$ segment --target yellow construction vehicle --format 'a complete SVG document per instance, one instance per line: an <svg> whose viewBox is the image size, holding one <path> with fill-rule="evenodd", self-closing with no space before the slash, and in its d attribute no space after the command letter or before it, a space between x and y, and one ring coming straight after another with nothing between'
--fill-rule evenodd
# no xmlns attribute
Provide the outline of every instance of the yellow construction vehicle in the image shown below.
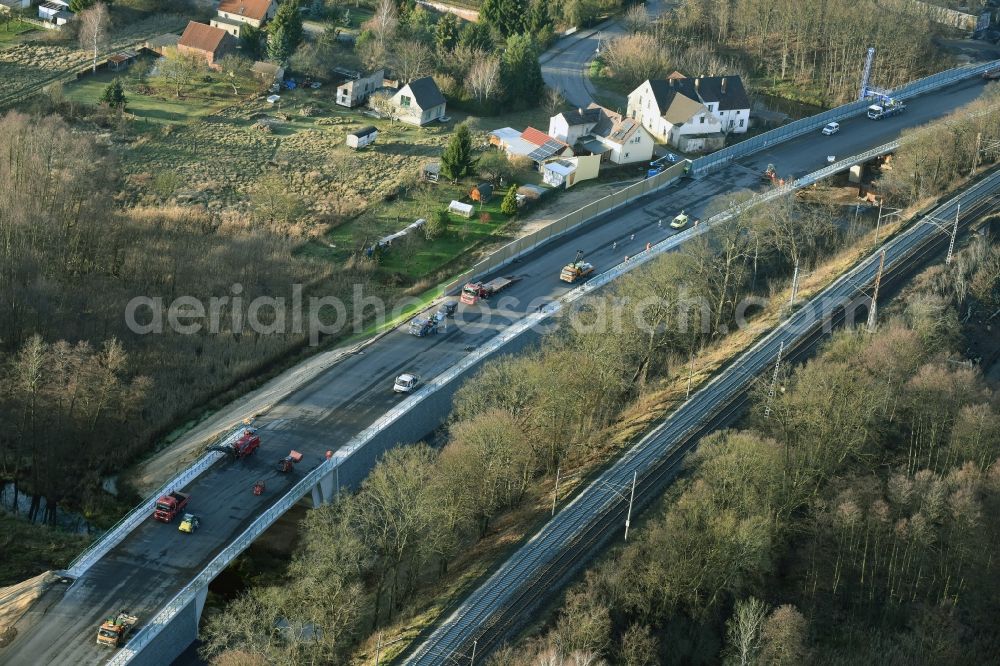
<svg viewBox="0 0 1000 666"><path fill-rule="evenodd" d="M582 261L583 255L583 250L578 250L576 257L573 262L563 267L559 276L561 280L568 283L572 283L590 274L595 270L592 264Z"/></svg>

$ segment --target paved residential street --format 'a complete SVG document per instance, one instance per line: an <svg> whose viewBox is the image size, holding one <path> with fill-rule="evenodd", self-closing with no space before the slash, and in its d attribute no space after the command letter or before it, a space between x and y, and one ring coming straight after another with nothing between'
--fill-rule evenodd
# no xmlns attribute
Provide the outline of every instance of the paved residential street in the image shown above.
<svg viewBox="0 0 1000 666"><path fill-rule="evenodd" d="M625 34L625 29L618 18L593 27L584 29L560 40L541 57L542 73L546 85L561 91L567 102L577 107L585 107L596 101L593 87L587 74L589 65L602 41ZM662 0L651 0L645 4L651 16L657 16L666 9L667 3Z"/></svg>

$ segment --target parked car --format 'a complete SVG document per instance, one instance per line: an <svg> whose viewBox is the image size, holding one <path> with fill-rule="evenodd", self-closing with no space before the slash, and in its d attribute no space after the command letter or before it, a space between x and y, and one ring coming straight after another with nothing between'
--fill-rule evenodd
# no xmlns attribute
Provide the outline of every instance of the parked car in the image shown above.
<svg viewBox="0 0 1000 666"><path fill-rule="evenodd" d="M416 375L405 373L398 376L395 381L393 389L395 393L411 393L416 390L416 388L419 382L419 378Z"/></svg>
<svg viewBox="0 0 1000 666"><path fill-rule="evenodd" d="M839 132L840 128L839 123L831 122L826 125L822 130L822 134L827 136L832 135Z"/></svg>

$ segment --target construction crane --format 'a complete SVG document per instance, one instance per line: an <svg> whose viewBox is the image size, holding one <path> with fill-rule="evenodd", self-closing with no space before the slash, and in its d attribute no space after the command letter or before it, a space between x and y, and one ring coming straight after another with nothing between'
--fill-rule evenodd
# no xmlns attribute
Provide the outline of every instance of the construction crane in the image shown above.
<svg viewBox="0 0 1000 666"><path fill-rule="evenodd" d="M868 47L867 52L866 59L862 75L858 101L870 98L876 98L878 101L892 103L893 99L890 95L888 90L870 85L873 63L876 51L875 47Z"/></svg>

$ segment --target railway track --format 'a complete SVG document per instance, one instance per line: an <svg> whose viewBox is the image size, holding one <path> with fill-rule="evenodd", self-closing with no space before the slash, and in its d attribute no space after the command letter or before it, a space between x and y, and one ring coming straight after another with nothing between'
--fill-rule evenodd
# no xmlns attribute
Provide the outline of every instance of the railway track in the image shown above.
<svg viewBox="0 0 1000 666"><path fill-rule="evenodd" d="M849 312L853 313L871 302L865 292L873 284L879 261L879 252L868 257L792 315L695 394L659 426L579 492L561 511L502 565L405 659L406 664L465 664L494 650L533 619L533 613L548 603L623 528L629 499L621 490L627 489L636 474L634 510L641 510L661 494L678 473L687 454L704 435L735 419L746 408L751 381L772 366L780 346L784 347L783 358L791 363L805 358L835 329L843 325ZM953 219L961 206L960 228L1000 206L1000 171L995 171L938 207L882 247L887 259L881 285L887 294L948 245L949 236L925 219Z"/></svg>

